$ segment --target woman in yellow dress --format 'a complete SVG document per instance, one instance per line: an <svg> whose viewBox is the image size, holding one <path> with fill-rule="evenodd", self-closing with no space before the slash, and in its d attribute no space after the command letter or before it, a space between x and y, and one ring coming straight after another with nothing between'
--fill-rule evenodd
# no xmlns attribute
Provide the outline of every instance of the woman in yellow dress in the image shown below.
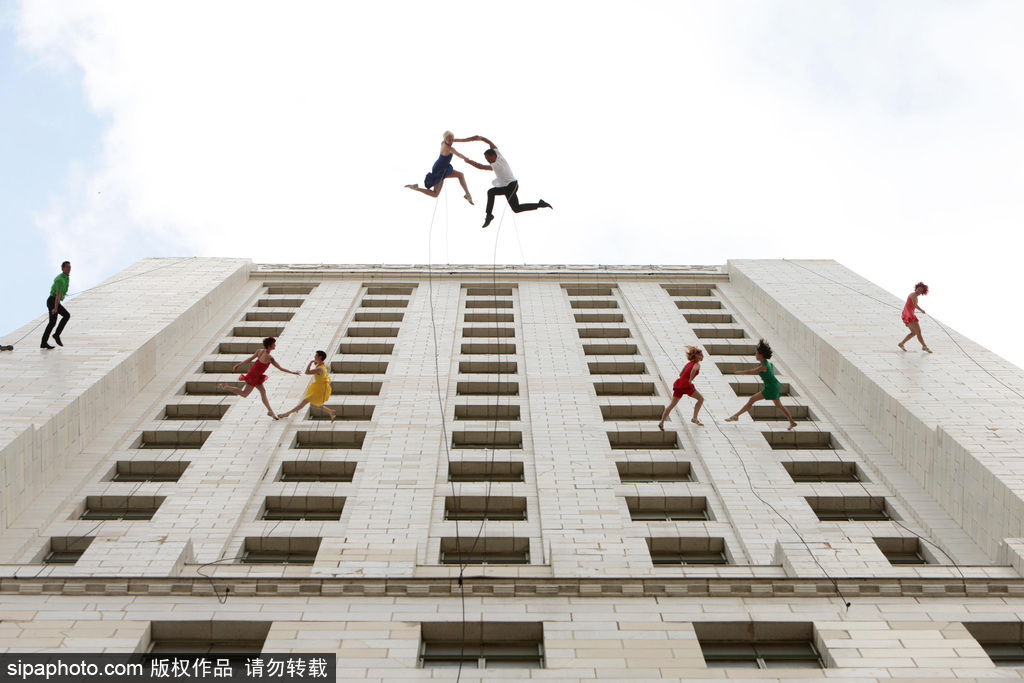
<svg viewBox="0 0 1024 683"><path fill-rule="evenodd" d="M308 404L315 406L330 416L332 422L336 417L336 412L325 405L331 395L330 377L325 363L327 356L324 351L318 350L315 354L315 359L309 362L305 370L305 374L314 376L313 380L308 387L304 399L293 409L284 413L280 417L286 417L300 410Z"/></svg>

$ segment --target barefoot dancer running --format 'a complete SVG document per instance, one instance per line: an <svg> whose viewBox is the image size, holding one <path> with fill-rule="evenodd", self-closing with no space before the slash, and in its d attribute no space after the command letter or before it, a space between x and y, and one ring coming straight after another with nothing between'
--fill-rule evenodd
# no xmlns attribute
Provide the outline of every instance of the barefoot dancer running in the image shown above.
<svg viewBox="0 0 1024 683"><path fill-rule="evenodd" d="M684 395L692 396L696 401L691 422L699 427L704 425L698 420L698 414L704 402L704 398L694 387L693 380L700 372L700 363L704 358L702 349L692 346L686 346L686 353L688 362L673 385L673 399L666 408L658 425L659 429L664 431L664 424L670 413Z"/></svg>
<svg viewBox="0 0 1024 683"><path fill-rule="evenodd" d="M291 374L299 375L299 372L287 370L280 366L272 356L270 352L276 348L276 339L272 337L263 339L263 348L244 361L238 363L233 366L233 371L243 364L254 361L247 373L239 377L239 381L243 381L246 386L242 389L222 383L217 384L218 388L229 391L241 397L247 397L255 387L259 391L262 400L268 411L268 415L276 420L280 418L274 413L263 385L268 376L262 373L271 365L284 372Z"/></svg>
<svg viewBox="0 0 1024 683"><path fill-rule="evenodd" d="M914 291L908 297L902 313L902 319L905 325L910 329L910 333L897 345L904 351L906 351L904 344L915 336L917 337L921 344L924 351L929 353L933 353L924 342L920 327L919 320L915 314L915 310L919 310L922 313L927 313L917 305L919 296L927 295L929 290L928 286L921 281L915 285Z"/></svg>
<svg viewBox="0 0 1024 683"><path fill-rule="evenodd" d="M425 177L424 184L427 189L421 188L416 184L411 184L404 186L432 197L439 197L445 178L450 176L458 179L465 193L464 198L473 206L473 201L467 186L464 174L454 170L451 164L453 154L466 161L466 157L454 149L451 145L456 142L466 142L470 139L455 139L453 133L446 131L443 135L440 153L431 170Z"/></svg>
<svg viewBox="0 0 1024 683"><path fill-rule="evenodd" d="M737 371L735 365L732 366L733 374L740 375L746 375L759 374L763 382L763 389L751 397L743 408L732 416L726 419L727 422L734 422L738 420L739 416L746 412L758 401L764 399L772 400L775 406L780 409L789 421L789 431L797 426L787 408L783 405L780 399L781 393L781 385L775 377L772 365L769 360L773 354L769 344L761 338L756 346L755 357L759 363L758 367L743 371Z"/></svg>
<svg viewBox="0 0 1024 683"><path fill-rule="evenodd" d="M314 376L313 380L308 387L304 399L294 408L280 415L281 419L301 410L307 403L315 406L330 416L332 422L336 417L336 412L325 405L331 394L330 378L325 362L327 356L324 351L318 350L315 354L315 358L309 362L305 370L305 374Z"/></svg>

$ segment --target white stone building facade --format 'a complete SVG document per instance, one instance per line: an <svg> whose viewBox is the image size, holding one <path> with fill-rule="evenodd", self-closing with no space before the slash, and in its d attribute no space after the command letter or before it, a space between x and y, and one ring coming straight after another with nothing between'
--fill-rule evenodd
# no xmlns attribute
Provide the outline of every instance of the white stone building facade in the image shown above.
<svg viewBox="0 0 1024 683"><path fill-rule="evenodd" d="M1024 673L1024 372L928 317L921 322L933 354L900 351L902 302L833 261L732 261L723 266L276 266L235 259L147 259L68 302L71 318L60 350L39 351L36 328L0 360L0 651L136 652L217 643L239 650L336 652L339 680L453 680L460 656L463 678L576 680L1019 679ZM318 348L328 353L338 419L332 422L304 410L278 422L267 416L256 392L243 399L216 388L269 335L279 339L274 358L288 370L302 370ZM732 365L753 364L753 344L769 339L785 402L800 424L791 432L768 401L735 423L724 423L760 387L756 377L732 375ZM696 385L706 398L702 428L688 422L693 403L684 398L661 432L656 426L689 344L707 352ZM302 399L308 379L270 370L266 386L274 409L284 411Z"/></svg>

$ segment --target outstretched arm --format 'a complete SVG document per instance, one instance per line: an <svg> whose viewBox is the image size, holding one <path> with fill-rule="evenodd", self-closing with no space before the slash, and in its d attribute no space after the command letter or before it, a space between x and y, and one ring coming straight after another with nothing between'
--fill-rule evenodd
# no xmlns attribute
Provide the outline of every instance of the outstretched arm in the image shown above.
<svg viewBox="0 0 1024 683"><path fill-rule="evenodd" d="M485 137L478 135L472 137L470 140L477 141L481 141L487 144L490 148L497 149L497 145L490 140Z"/></svg>
<svg viewBox="0 0 1024 683"><path fill-rule="evenodd" d="M475 161L468 158L463 157L466 162L467 163L476 168L482 170L493 170L490 165L481 164Z"/></svg>
<svg viewBox="0 0 1024 683"><path fill-rule="evenodd" d="M271 357L270 359L270 363L279 370L286 373L298 375L301 374L297 371L291 371L284 368L278 364L276 360Z"/></svg>

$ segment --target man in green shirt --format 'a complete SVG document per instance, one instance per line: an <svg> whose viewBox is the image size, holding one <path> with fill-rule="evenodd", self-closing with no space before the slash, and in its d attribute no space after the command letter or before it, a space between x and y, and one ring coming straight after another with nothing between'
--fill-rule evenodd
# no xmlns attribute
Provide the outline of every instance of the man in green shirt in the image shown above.
<svg viewBox="0 0 1024 683"><path fill-rule="evenodd" d="M61 317L61 321L53 334L53 338L57 345L63 346L60 336L70 318L70 314L60 302L66 298L69 288L69 276L71 269L70 261L63 261L61 268L63 272L55 277L47 303L47 310L49 314L49 321L42 338L41 349L53 349L54 347L48 343L51 332L57 320L58 313Z"/></svg>

